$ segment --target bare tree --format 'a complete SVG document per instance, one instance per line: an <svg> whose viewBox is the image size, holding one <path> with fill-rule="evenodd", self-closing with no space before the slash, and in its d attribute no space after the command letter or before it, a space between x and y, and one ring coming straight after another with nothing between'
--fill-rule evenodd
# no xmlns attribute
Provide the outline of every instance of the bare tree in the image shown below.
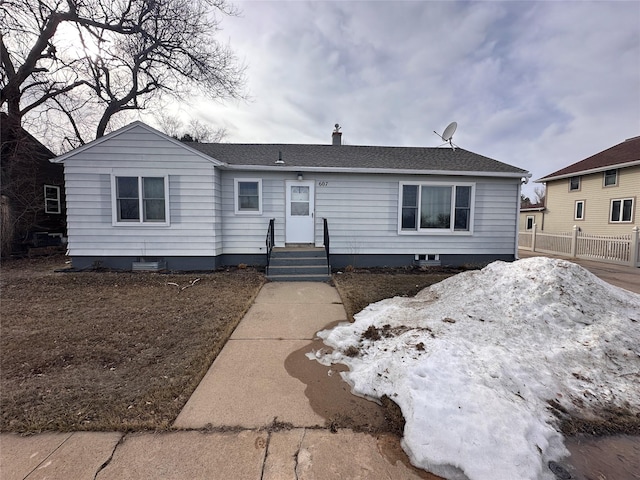
<svg viewBox="0 0 640 480"><path fill-rule="evenodd" d="M536 204L540 204L544 205L545 204L546 196L546 186L544 185L539 185L541 186L537 186L534 188L535 202Z"/></svg>
<svg viewBox="0 0 640 480"><path fill-rule="evenodd" d="M181 119L175 115L161 114L155 117L161 131L167 135L185 142L216 143L222 142L227 137L227 129L223 127L216 128L209 124L196 119L190 119L187 127L185 127Z"/></svg>
<svg viewBox="0 0 640 480"><path fill-rule="evenodd" d="M83 143L87 140L104 135L114 117L122 112L145 109L164 95L184 99L188 93L196 91L212 98L237 98L242 96L244 71L229 47L216 40L215 35L219 30L219 16L238 13L226 0L14 0L0 3L0 59L3 67L0 73L0 105L7 110L10 127L14 129L23 124L25 118L54 118L58 124L64 124L68 144Z"/></svg>

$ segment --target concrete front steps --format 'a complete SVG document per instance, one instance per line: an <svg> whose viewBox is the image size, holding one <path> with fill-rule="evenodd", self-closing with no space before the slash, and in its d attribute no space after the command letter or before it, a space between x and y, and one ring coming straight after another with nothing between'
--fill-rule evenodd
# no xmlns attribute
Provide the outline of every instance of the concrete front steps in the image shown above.
<svg viewBox="0 0 640 480"><path fill-rule="evenodd" d="M330 280L329 276L325 251L323 247L303 246L273 247L267 278L272 281L307 281L326 282Z"/></svg>

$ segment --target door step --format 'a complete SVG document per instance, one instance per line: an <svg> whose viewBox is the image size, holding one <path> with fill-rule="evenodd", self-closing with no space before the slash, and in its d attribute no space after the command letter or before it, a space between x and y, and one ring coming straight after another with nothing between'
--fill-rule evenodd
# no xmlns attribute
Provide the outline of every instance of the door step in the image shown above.
<svg viewBox="0 0 640 480"><path fill-rule="evenodd" d="M279 247L273 249L267 274L267 278L272 281L312 281L325 282L330 280L329 272L326 260L326 254L324 248L319 248L305 245L297 246L286 245L287 247Z"/></svg>

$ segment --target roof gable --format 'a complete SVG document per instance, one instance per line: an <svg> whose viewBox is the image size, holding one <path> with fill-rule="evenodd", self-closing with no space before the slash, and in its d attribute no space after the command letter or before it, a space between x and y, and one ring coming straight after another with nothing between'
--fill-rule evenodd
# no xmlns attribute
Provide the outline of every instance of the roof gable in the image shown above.
<svg viewBox="0 0 640 480"><path fill-rule="evenodd" d="M592 173L609 169L609 167L632 166L640 163L640 136L627 139L627 140L601 152L566 167L539 179L535 182L542 182L551 180L560 179L581 174Z"/></svg>
<svg viewBox="0 0 640 480"><path fill-rule="evenodd" d="M181 147L202 158L218 166L222 163L185 143L169 136L155 129L140 121L136 121L128 125L112 132L104 136L94 140L82 146L68 152L51 160L54 163L61 163L85 151L119 136L134 129L141 128L163 139Z"/></svg>

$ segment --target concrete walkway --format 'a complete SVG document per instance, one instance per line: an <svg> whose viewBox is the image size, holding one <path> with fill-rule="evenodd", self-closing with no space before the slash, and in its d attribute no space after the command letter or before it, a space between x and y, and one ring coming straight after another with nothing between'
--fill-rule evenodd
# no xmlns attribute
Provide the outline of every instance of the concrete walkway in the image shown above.
<svg viewBox="0 0 640 480"><path fill-rule="evenodd" d="M336 289L324 283L268 283L262 289L251 307L176 420L173 431L164 433L97 433L93 432L51 433L24 437L12 434L0 434L0 476L1 480L26 479L78 479L101 480L120 479L222 479L226 480L399 479L438 478L410 466L397 437L387 434L373 435L329 428L332 415L354 415L372 425L383 420L379 406L349 394L347 383L331 370L305 358L303 354L322 345L313 339L317 331L347 318Z"/></svg>

